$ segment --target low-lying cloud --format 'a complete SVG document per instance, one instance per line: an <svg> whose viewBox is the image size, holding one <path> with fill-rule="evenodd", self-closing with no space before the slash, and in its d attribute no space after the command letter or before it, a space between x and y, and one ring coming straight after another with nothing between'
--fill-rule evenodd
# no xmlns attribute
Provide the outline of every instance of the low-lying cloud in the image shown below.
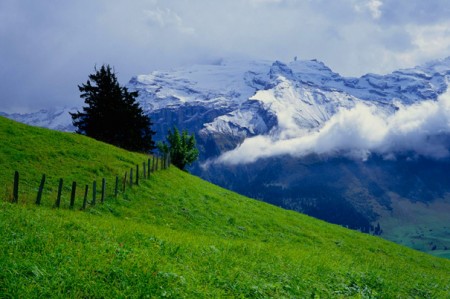
<svg viewBox="0 0 450 299"><path fill-rule="evenodd" d="M307 131L298 127L298 136L292 137L292 132L285 134L281 131L274 134L264 135L248 138L234 150L225 153L217 159L215 163L232 164L252 163L259 159L287 155L295 157L303 157L310 154L317 154L323 156L345 156L365 160L372 154L382 155L386 159L395 159L396 155L406 153L436 159L446 158L450 156L449 148L450 144L450 92L448 92L435 101L425 101L407 106L397 104L398 108L395 113L390 113L375 106L360 103L349 109L342 109L323 124L320 128Z"/></svg>

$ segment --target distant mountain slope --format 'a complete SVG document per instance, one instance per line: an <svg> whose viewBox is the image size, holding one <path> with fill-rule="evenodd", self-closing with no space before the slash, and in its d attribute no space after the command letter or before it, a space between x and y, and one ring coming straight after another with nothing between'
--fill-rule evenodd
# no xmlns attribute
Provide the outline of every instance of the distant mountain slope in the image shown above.
<svg viewBox="0 0 450 299"><path fill-rule="evenodd" d="M277 123L277 117L284 110L293 110L299 126L303 128L318 127L340 109L352 107L359 102L369 102L388 111L395 111L395 100L407 104L436 98L447 90L447 77L450 73L450 58L431 62L411 69L399 70L387 75L368 74L358 78L347 78L335 73L320 61L293 61L288 63L263 61L222 60L210 65L199 65L166 71L155 71L148 75L140 75L131 79L128 85L130 89L139 91L141 106L156 118L156 125L163 127L175 122L198 129L203 129L204 134L222 133L243 136L250 136L269 132ZM36 114L3 114L10 118L33 125L71 130L71 118L57 119L63 111L75 110L75 108L62 110L54 109L43 110ZM264 95L269 91L275 92L270 100ZM316 106L313 112L303 109L309 106Z"/></svg>
<svg viewBox="0 0 450 299"><path fill-rule="evenodd" d="M213 185L172 167L168 170L153 173L148 180L141 179L140 186L130 189L116 199L111 194L111 185L107 185L108 194L104 203L89 207L87 211L68 210L70 188L64 187L61 209L53 208L58 178L65 178L64 183L76 181L82 186L102 177L109 179L146 159L146 155L131 153L79 135L31 127L0 117L0 195L0 298L58 297L73 298L96 297L150 297L203 298L240 297L263 298L308 297L341 298L376 297L385 298L446 298L450 289L450 261L412 250L381 239L356 232L303 215L247 198ZM20 196L18 205L7 202L12 178L16 169L21 173ZM43 172L48 175L41 208L34 205L36 189ZM76 198L77 207L84 195L81 189Z"/></svg>
<svg viewBox="0 0 450 299"><path fill-rule="evenodd" d="M0 116L7 117L23 123L35 126L48 128L60 131L67 132L76 131L72 124L72 119L69 112L76 112L77 108L51 108L49 109L43 109L37 112L31 113L27 113L23 114L17 113L9 114L0 112Z"/></svg>
<svg viewBox="0 0 450 299"><path fill-rule="evenodd" d="M412 69L400 70L384 76L369 74L359 78L345 78L333 72L321 62L315 60L309 61L294 61L286 64L278 61L274 63L224 60L215 65L196 66L167 72L154 72L149 75L140 75L130 80L129 87L140 92L141 103L157 120L162 127L166 124L176 122L184 126L191 127L196 131L201 130L201 135L212 135L223 134L241 138L267 133L276 128L283 116L283 112L290 111L298 127L307 129L319 127L341 108L349 108L360 102L376 106L384 111L394 112L396 108L395 100L407 105L424 100L435 99L447 89L447 77L450 73L450 58L444 60L432 62ZM169 122L166 118L173 118Z"/></svg>

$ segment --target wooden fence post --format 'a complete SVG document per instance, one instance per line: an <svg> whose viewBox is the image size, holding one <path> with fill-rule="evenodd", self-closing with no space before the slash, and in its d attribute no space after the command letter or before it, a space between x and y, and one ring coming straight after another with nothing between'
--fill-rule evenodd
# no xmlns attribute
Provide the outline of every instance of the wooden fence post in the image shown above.
<svg viewBox="0 0 450 299"><path fill-rule="evenodd" d="M101 201L102 205L104 203L104 199L105 193L106 182L105 178L102 178L102 184L101 197Z"/></svg>
<svg viewBox="0 0 450 299"><path fill-rule="evenodd" d="M137 163L136 168L136 185L139 185L139 166Z"/></svg>
<svg viewBox="0 0 450 299"><path fill-rule="evenodd" d="M125 193L126 187L127 172L125 172L125 175L123 181L123 193Z"/></svg>
<svg viewBox="0 0 450 299"><path fill-rule="evenodd" d="M133 181L133 168L131 168L130 171L130 179L129 183L130 187L132 187Z"/></svg>
<svg viewBox="0 0 450 299"><path fill-rule="evenodd" d="M151 164L150 159L148 159L147 164L147 178L150 178L150 174L151 170L150 168Z"/></svg>
<svg viewBox="0 0 450 299"><path fill-rule="evenodd" d="M85 210L87 205L87 200L89 185L86 185L85 188L84 198L83 203L82 210Z"/></svg>
<svg viewBox="0 0 450 299"><path fill-rule="evenodd" d="M92 199L92 203L90 204L95 205L96 203L96 182L94 179L93 184L93 188Z"/></svg>
<svg viewBox="0 0 450 299"><path fill-rule="evenodd" d="M40 205L41 203L42 194L45 182L46 177L44 173L42 176L42 177L38 191L37 197L36 200L36 205Z"/></svg>
<svg viewBox="0 0 450 299"><path fill-rule="evenodd" d="M155 172L155 156L153 156L152 161L152 172Z"/></svg>
<svg viewBox="0 0 450 299"><path fill-rule="evenodd" d="M116 174L115 189L114 195L117 199L118 193L119 178Z"/></svg>
<svg viewBox="0 0 450 299"><path fill-rule="evenodd" d="M147 175L146 168L146 163L144 162L142 163L143 169L143 179L146 179L146 173Z"/></svg>
<svg viewBox="0 0 450 299"><path fill-rule="evenodd" d="M17 171L16 170L14 176L13 193L13 197L12 201L13 203L17 203L18 202L18 198L19 182L19 172Z"/></svg>
<svg viewBox="0 0 450 299"><path fill-rule="evenodd" d="M76 191L76 183L74 180L72 184L71 195L69 208L72 209L74 208L75 199Z"/></svg>
<svg viewBox="0 0 450 299"><path fill-rule="evenodd" d="M60 178L59 183L57 197L55 204L55 207L58 208L60 207L61 200L61 196L63 184L63 180L64 179Z"/></svg>

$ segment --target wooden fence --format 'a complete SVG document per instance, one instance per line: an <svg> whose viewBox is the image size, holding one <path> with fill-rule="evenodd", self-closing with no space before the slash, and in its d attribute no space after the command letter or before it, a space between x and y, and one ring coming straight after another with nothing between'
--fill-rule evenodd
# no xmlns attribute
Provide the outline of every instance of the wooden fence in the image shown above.
<svg viewBox="0 0 450 299"><path fill-rule="evenodd" d="M129 169L129 171L125 171L123 178L115 177L113 194L114 198L118 198L119 192L125 193L128 188L132 188L140 185L140 179L149 179L151 174L159 170L166 170L171 164L169 155L165 155L162 157L158 157L154 156L146 161L142 163L142 169L139 164ZM97 182L95 179L92 183L92 187L91 198L89 195L89 191L90 185L86 184L84 187L84 193L81 210L85 210L89 205L93 206L97 204L97 199L99 198L100 203L104 203L106 197L106 186L107 182L105 178L102 178L98 191L97 188ZM15 171L14 176L12 196L12 203L18 203L20 199L19 198L20 175L18 171ZM35 203L37 205L41 205L44 190L46 182L46 175L43 174L38 188ZM54 204L54 208L60 208L64 182L63 178L60 178L58 182L58 186L56 198ZM70 210L75 208L76 192L78 186L76 181L73 181L71 187L69 206Z"/></svg>

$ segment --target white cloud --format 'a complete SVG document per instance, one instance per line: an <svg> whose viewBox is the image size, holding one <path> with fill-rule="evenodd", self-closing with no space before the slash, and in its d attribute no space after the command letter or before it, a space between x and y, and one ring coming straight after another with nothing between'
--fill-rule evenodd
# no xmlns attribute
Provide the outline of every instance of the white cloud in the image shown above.
<svg viewBox="0 0 450 299"><path fill-rule="evenodd" d="M412 66L433 60L439 57L444 58L450 56L450 22L446 22L437 24L423 25L419 26L415 24L404 25L400 32L398 31L387 39L388 43L394 42L395 44L392 48L398 47L398 50L383 49L378 53L379 57L379 65L398 65L398 67ZM403 49L399 39L394 41L397 35L405 37ZM385 36L388 37L389 33L387 32ZM394 30L390 30L389 32L394 32Z"/></svg>
<svg viewBox="0 0 450 299"><path fill-rule="evenodd" d="M450 22L446 21L448 22L431 25L423 26L408 26L406 30L410 32L410 35L414 37L413 42L417 48L416 49L417 52L421 52L430 57L434 57L437 55L444 55L448 56L450 53Z"/></svg>
<svg viewBox="0 0 450 299"><path fill-rule="evenodd" d="M258 136L246 139L240 146L233 150L225 153L217 159L216 163L234 164L255 162L259 159L284 155L302 157L313 153L326 156L343 155L365 160L373 153L382 155L390 159L397 154L413 152L418 155L438 159L450 156L448 148L450 141L450 92L448 92L435 101L426 101L409 106L398 105L399 109L395 114L388 114L365 104L358 104L354 108L341 110L330 119L318 130L312 130L306 133L298 127L298 137L284 138L282 133L274 136Z"/></svg>
<svg viewBox="0 0 450 299"><path fill-rule="evenodd" d="M369 0L369 2L367 4L368 9L370 10L371 14L374 19L378 19L382 16L381 7L383 4L384 3L380 0Z"/></svg>
<svg viewBox="0 0 450 299"><path fill-rule="evenodd" d="M380 19L382 16L382 11L381 9L383 5L383 1L381 0L353 0L353 9L358 13L363 15L368 13L375 20Z"/></svg>
<svg viewBox="0 0 450 299"><path fill-rule="evenodd" d="M144 13L148 19L151 24L155 24L161 28L172 28L186 34L191 34L195 33L195 29L187 26L183 24L183 20L177 13L168 8L162 9L158 7L158 8L151 10L144 10Z"/></svg>

